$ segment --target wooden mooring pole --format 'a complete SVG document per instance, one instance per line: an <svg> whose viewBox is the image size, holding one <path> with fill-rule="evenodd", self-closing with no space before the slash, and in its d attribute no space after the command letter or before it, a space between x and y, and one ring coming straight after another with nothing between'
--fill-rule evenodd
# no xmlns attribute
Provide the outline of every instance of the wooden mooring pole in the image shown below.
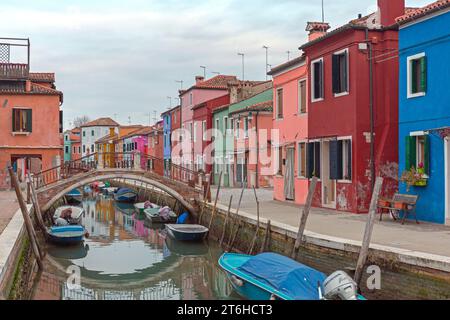
<svg viewBox="0 0 450 320"><path fill-rule="evenodd" d="M39 204L36 191L34 185L31 183L31 199L33 204L34 212L36 216L38 224L42 232L46 233L46 229L45 224L43 220L42 215ZM31 181L31 177L29 173L27 177L29 182L31 182Z"/></svg>
<svg viewBox="0 0 450 320"><path fill-rule="evenodd" d="M31 243L32 250L35 256L40 270L43 270L42 256L41 255L36 236L30 216L28 210L21 191L17 177L12 168L13 167L8 167L8 169L11 179L12 186L14 187L16 194L21 210L26 227L27 232Z"/></svg>
<svg viewBox="0 0 450 320"><path fill-rule="evenodd" d="M211 230L212 223L214 218L217 206L217 204L221 187L222 176L223 172L221 171L219 178L219 183L217 188L215 201L213 209L210 220L209 224L208 229Z"/></svg>
<svg viewBox="0 0 450 320"><path fill-rule="evenodd" d="M292 259L296 259L297 254L301 244L303 240L303 237L307 221L311 207L314 195L318 180L317 177L313 177L309 188L308 194L305 205L303 208L302 214L296 240L293 248L291 253L291 257Z"/></svg>
<svg viewBox="0 0 450 320"><path fill-rule="evenodd" d="M220 246L224 245L223 244L224 239L227 226L231 210L231 208L233 196L231 194L230 199L227 214L225 219L222 233L220 241Z"/></svg>
<svg viewBox="0 0 450 320"><path fill-rule="evenodd" d="M207 185L206 193L205 193L203 201L200 215L198 219L198 224L201 224L203 215L204 214L204 210L208 201L208 197L210 190L211 184L212 174L210 174Z"/></svg>
<svg viewBox="0 0 450 320"><path fill-rule="evenodd" d="M260 208L259 201L257 196L255 187L253 185L253 189L255 197L257 208L257 224L255 233L252 241L251 244L248 254L251 255L253 251L260 228Z"/></svg>
<svg viewBox="0 0 450 320"><path fill-rule="evenodd" d="M232 241L234 242L234 240L240 227L239 214L239 212L243 196L245 188L246 182L245 180L242 186L241 192L238 204L236 211L234 215L233 224L231 227L230 239L229 240L228 246L228 250L232 250ZM234 225L236 225L236 229L233 233ZM233 239L232 239L231 234L234 234Z"/></svg>
<svg viewBox="0 0 450 320"><path fill-rule="evenodd" d="M376 216L378 200L380 195L383 182L383 178L379 177L376 180L373 192L369 210L364 236L358 260L356 267L354 278L355 282L359 285L361 281L364 267L367 261L370 244L373 228Z"/></svg>
<svg viewBox="0 0 450 320"><path fill-rule="evenodd" d="M271 220L268 220L267 224L266 229L264 240L262 245L261 246L260 253L262 253L266 251L268 246L270 242L271 223Z"/></svg>

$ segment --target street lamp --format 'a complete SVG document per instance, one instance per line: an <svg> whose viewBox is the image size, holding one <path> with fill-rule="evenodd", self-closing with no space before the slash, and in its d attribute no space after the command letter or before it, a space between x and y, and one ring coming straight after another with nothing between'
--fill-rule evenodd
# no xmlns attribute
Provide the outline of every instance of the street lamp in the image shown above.
<svg viewBox="0 0 450 320"><path fill-rule="evenodd" d="M245 54L243 53L237 53L238 55L242 57L242 81L246 80L245 79Z"/></svg>
<svg viewBox="0 0 450 320"><path fill-rule="evenodd" d="M264 45L262 48L265 49L266 53L266 65L265 63L266 67L265 65L266 70L265 75L266 73L266 82L268 79L268 74L267 76L268 70L268 51L269 47Z"/></svg>

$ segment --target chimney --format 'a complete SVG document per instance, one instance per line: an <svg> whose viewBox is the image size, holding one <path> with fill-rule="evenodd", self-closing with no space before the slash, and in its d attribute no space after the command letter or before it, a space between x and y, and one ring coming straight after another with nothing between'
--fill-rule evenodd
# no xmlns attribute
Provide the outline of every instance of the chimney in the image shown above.
<svg viewBox="0 0 450 320"><path fill-rule="evenodd" d="M110 128L109 130L109 134L111 138L115 135L115 128Z"/></svg>
<svg viewBox="0 0 450 320"><path fill-rule="evenodd" d="M204 81L204 77L202 76L196 76L195 79L197 85Z"/></svg>
<svg viewBox="0 0 450 320"><path fill-rule="evenodd" d="M395 19L400 16L402 16L405 12L405 0L378 0L378 4L380 19L380 24L385 27L390 26L396 23Z"/></svg>
<svg viewBox="0 0 450 320"><path fill-rule="evenodd" d="M27 92L31 92L31 82L30 80L26 80L25 83L25 91Z"/></svg>
<svg viewBox="0 0 450 320"><path fill-rule="evenodd" d="M309 33L308 37L308 41L312 41L326 34L328 29L330 29L330 27L329 23L321 22L307 22L307 23L306 31L310 32Z"/></svg>

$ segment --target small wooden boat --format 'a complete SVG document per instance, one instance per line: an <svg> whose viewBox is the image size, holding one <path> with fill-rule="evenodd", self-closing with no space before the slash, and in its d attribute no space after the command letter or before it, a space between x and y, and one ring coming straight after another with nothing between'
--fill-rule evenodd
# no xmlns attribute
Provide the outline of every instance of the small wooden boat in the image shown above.
<svg viewBox="0 0 450 320"><path fill-rule="evenodd" d="M204 239L209 231L209 229L201 225L177 224L166 224L166 228L169 235L173 238L179 241L200 241Z"/></svg>
<svg viewBox="0 0 450 320"><path fill-rule="evenodd" d="M247 299L254 300L321 300L339 298L346 300L365 300L362 296L358 295L356 285L353 280L348 275L341 271L335 272L327 278L325 274L317 270L307 266L287 257L273 253L264 253L254 256L230 253L224 253L219 260L219 265L225 272L231 284L238 294Z"/></svg>
<svg viewBox="0 0 450 320"><path fill-rule="evenodd" d="M84 194L88 195L88 196L92 194L93 191L91 187L89 186L85 186L83 189Z"/></svg>
<svg viewBox="0 0 450 320"><path fill-rule="evenodd" d="M52 242L56 244L67 245L71 245L78 244L83 241L86 232L83 226L75 225L70 226L60 226L62 227L54 226L47 229L48 239Z"/></svg>
<svg viewBox="0 0 450 320"><path fill-rule="evenodd" d="M169 212L169 216L168 219L164 219L160 214L160 210L159 206L154 208L148 208L143 210L144 213L146 218L153 223L175 223L177 219L177 214L172 211Z"/></svg>
<svg viewBox="0 0 450 320"><path fill-rule="evenodd" d="M116 201L123 202L133 202L136 200L137 196L136 192L130 189L126 188L121 188L115 193L114 194L114 198Z"/></svg>
<svg viewBox="0 0 450 320"><path fill-rule="evenodd" d="M68 209L72 211L69 219L67 219L70 225L71 224L80 224L81 222L82 216L84 212L84 209L80 207L72 206L61 206L56 209L54 213L53 218L55 220L61 218L61 213Z"/></svg>
<svg viewBox="0 0 450 320"><path fill-rule="evenodd" d="M82 200L82 195L81 191L75 188L66 194L66 197L68 201L79 202L83 201Z"/></svg>
<svg viewBox="0 0 450 320"><path fill-rule="evenodd" d="M132 203L120 202L115 202L114 205L116 209L128 216L129 216L133 215L135 211L134 207Z"/></svg>
<svg viewBox="0 0 450 320"><path fill-rule="evenodd" d="M49 255L55 258L69 260L74 260L81 259L85 258L88 254L89 249L89 245L84 243L79 243L69 247L51 246L47 247L47 251Z"/></svg>
<svg viewBox="0 0 450 320"><path fill-rule="evenodd" d="M209 248L206 242L189 242L185 241L183 242L177 241L170 237L165 237L165 244L168 250L172 253L185 257L197 257L206 255L209 251Z"/></svg>
<svg viewBox="0 0 450 320"><path fill-rule="evenodd" d="M114 187L106 187L108 188L104 188L103 191L106 194L113 194L120 188Z"/></svg>

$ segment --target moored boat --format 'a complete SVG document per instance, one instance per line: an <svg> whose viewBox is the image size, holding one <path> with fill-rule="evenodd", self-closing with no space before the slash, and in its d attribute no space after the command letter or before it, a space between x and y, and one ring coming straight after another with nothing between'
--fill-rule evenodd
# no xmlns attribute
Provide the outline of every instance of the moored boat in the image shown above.
<svg viewBox="0 0 450 320"><path fill-rule="evenodd" d="M84 212L84 209L80 207L74 206L61 206L56 209L54 213L53 218L55 220L62 218L66 220L70 224L77 224L81 223L82 216ZM62 217L62 215L66 210L70 210L70 216L68 217Z"/></svg>
<svg viewBox="0 0 450 320"><path fill-rule="evenodd" d="M176 222L177 218L177 214L172 211L169 211L168 215L163 217L160 213L161 208L157 207L153 207L155 208L148 208L143 210L143 214L144 213L146 218L153 223L172 223Z"/></svg>
<svg viewBox="0 0 450 320"><path fill-rule="evenodd" d="M238 294L245 298L252 300L322 300L339 298L343 300L365 300L362 296L358 295L356 283L344 271L337 271L328 277L323 273L287 257L274 253L264 253L254 256L231 253L225 253L220 257L219 262L220 267L225 271L231 284Z"/></svg>
<svg viewBox="0 0 450 320"><path fill-rule="evenodd" d="M179 224L166 224L166 228L169 236L179 241L200 241L204 239L209 231L209 229L201 225Z"/></svg>
<svg viewBox="0 0 450 320"><path fill-rule="evenodd" d="M123 202L134 202L137 197L137 196L136 192L130 189L126 188L122 188L115 192L114 194L114 198L116 201Z"/></svg>
<svg viewBox="0 0 450 320"><path fill-rule="evenodd" d="M66 197L68 201L81 202L82 200L82 195L81 191L76 188L66 194Z"/></svg>
<svg viewBox="0 0 450 320"><path fill-rule="evenodd" d="M114 187L107 187L103 189L103 192L107 194L113 194L120 188Z"/></svg>
<svg viewBox="0 0 450 320"><path fill-rule="evenodd" d="M56 244L67 245L71 245L78 244L83 241L86 232L83 226L76 225L70 226L54 226L47 229L48 239L52 242Z"/></svg>

